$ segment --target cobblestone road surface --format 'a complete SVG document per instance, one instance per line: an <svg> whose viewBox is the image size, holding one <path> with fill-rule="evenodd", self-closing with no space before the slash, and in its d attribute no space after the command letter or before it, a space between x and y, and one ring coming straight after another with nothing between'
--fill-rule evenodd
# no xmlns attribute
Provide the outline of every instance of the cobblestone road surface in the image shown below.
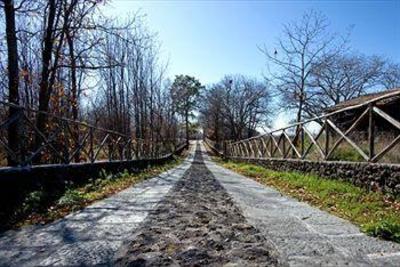
<svg viewBox="0 0 400 267"><path fill-rule="evenodd" d="M200 150L197 150L193 164L182 178L161 203L156 211L152 212L141 228L137 230L132 238L133 241L120 251L117 260L118 265L123 266L280 266L284 265L277 251L259 231L246 222L245 218L225 190L205 166L202 157Z"/></svg>

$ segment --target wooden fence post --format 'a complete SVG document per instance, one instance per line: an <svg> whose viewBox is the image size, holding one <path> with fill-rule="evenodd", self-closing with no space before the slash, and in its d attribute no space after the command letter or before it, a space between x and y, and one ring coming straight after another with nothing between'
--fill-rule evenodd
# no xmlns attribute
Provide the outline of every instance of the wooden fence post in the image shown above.
<svg viewBox="0 0 400 267"><path fill-rule="evenodd" d="M272 133L270 137L269 135L270 143L270 152L271 158L274 158L274 146L272 138L273 138L272 135Z"/></svg>
<svg viewBox="0 0 400 267"><path fill-rule="evenodd" d="M94 142L93 138L94 140L93 128L91 127L89 127L89 153L90 161L93 162L94 162L95 158L94 160Z"/></svg>
<svg viewBox="0 0 400 267"><path fill-rule="evenodd" d="M329 128L328 119L326 116L325 121L325 126L324 124L325 130L325 147L324 156L324 160L328 160L329 148L330 137L329 132Z"/></svg>
<svg viewBox="0 0 400 267"><path fill-rule="evenodd" d="M223 143L223 157L227 157L228 156L227 153L227 141L224 140Z"/></svg>
<svg viewBox="0 0 400 267"><path fill-rule="evenodd" d="M373 117L374 115L373 108L374 104L372 103L370 104L369 105L369 128L368 132L369 150L369 161L370 161L374 158L375 154L375 148L374 144L375 138L375 134L374 130L375 126L375 122Z"/></svg>
<svg viewBox="0 0 400 267"><path fill-rule="evenodd" d="M284 137L284 133L282 132L281 136L282 144L282 149L283 153L282 154L282 158L286 158L286 144L285 140L286 141Z"/></svg>
<svg viewBox="0 0 400 267"><path fill-rule="evenodd" d="M300 126L301 144L301 156L303 156L304 152L305 145L304 142L305 144L304 135L304 126L302 123Z"/></svg>

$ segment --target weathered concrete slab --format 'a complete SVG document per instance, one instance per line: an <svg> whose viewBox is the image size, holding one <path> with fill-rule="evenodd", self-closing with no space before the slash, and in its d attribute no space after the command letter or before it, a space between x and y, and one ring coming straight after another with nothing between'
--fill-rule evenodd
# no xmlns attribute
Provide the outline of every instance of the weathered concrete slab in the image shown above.
<svg viewBox="0 0 400 267"><path fill-rule="evenodd" d="M194 154L193 147L190 154L183 164L154 178L145 181L104 200L97 202L78 212L71 214L60 220L44 226L33 226L14 231L8 231L0 236L0 266L24 266L85 265L105 265L109 264L117 250L139 224L146 218L150 211L154 210L160 201L183 175L190 165Z"/></svg>
<svg viewBox="0 0 400 267"><path fill-rule="evenodd" d="M360 232L357 227L346 221L306 204L285 196L273 189L260 184L253 180L221 167L212 162L208 156L204 155L204 159L208 168L226 189L236 203L242 210L246 219L270 239L282 254L286 256L291 266L400 266L400 245L392 242L384 241L368 236Z"/></svg>

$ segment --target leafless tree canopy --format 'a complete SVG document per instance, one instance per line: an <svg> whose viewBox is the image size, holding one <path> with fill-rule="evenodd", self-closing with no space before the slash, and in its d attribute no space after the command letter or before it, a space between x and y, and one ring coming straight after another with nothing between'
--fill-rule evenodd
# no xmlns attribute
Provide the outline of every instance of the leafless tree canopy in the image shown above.
<svg viewBox="0 0 400 267"><path fill-rule="evenodd" d="M256 135L259 127L266 125L271 114L271 95L269 89L265 83L253 78L250 78L240 75L234 76L227 76L218 83L211 86L204 93L201 103L201 119L206 136L219 142L223 140L238 140Z"/></svg>
<svg viewBox="0 0 400 267"><path fill-rule="evenodd" d="M305 13L301 19L283 26L282 36L277 42L275 48L265 45L261 50L266 57L270 72L267 77L274 85L280 99L279 105L285 109L296 112L295 121L298 122L305 118L318 115L327 107L372 91L395 88L399 86L399 66L384 57L375 55L369 56L363 55L353 51L349 45L350 34L340 35L329 31L329 21L325 16L318 12L311 10Z"/></svg>
<svg viewBox="0 0 400 267"><path fill-rule="evenodd" d="M47 135L53 126L48 123L48 113L70 119L87 121L95 125L143 139L158 141L170 140L179 137L177 118L174 111L171 98L164 74L167 66L159 58L159 45L156 35L146 28L141 14L132 14L129 22L103 16L99 9L107 7L107 1L89 0L23 0L17 1L1 0L1 16L0 37L0 100L22 106L35 123L36 135L24 141L24 146L39 147L43 141L43 135ZM12 123L8 130L10 135L8 142L16 154L20 153L23 131L18 123ZM14 116L18 110L11 107L8 112L10 117ZM75 134L79 138L79 129L75 129ZM40 112L29 113L32 109ZM35 160L40 161L40 153Z"/></svg>
<svg viewBox="0 0 400 267"><path fill-rule="evenodd" d="M379 57L374 56L368 57L361 55L340 53L335 56L327 56L323 57L317 62L313 64L310 77L309 94L309 98L305 105L305 111L308 116L314 116L319 114L329 107L339 103L359 96L380 85L382 76L384 73L385 61Z"/></svg>
<svg viewBox="0 0 400 267"><path fill-rule="evenodd" d="M385 89L400 88L400 64L387 61L384 67L380 81Z"/></svg>
<svg viewBox="0 0 400 267"><path fill-rule="evenodd" d="M325 57L334 57L344 44L336 35L329 33L328 28L329 25L326 17L320 13L313 11L309 11L304 14L300 21L296 21L283 26L283 37L278 40L277 46L274 51L270 51L266 46L260 50L265 54L271 69L271 81L275 83L276 88L283 100L281 104L285 109L296 109L296 122L303 120L305 106L310 97L310 81L313 68L313 65L321 60Z"/></svg>

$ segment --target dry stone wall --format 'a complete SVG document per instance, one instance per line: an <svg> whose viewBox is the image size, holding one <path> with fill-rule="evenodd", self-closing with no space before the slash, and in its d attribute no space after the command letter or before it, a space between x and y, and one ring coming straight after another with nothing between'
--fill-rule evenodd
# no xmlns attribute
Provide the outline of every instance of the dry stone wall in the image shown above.
<svg viewBox="0 0 400 267"><path fill-rule="evenodd" d="M298 171L308 173L312 173L325 178L348 181L356 185L375 191L380 191L400 196L400 164L383 164L355 162L333 161L325 162L289 159L267 159L230 157L231 160L238 161L244 161L256 164L277 171Z"/></svg>

